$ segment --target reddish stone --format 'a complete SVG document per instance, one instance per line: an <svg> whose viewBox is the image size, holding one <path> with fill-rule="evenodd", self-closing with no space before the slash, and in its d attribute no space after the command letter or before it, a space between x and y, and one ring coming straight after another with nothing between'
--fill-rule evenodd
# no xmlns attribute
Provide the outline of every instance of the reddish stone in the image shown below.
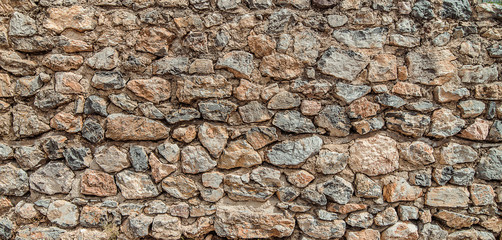
<svg viewBox="0 0 502 240"><path fill-rule="evenodd" d="M107 138L119 141L126 140L156 140L168 138L170 129L160 122L148 119L148 118L131 115L119 114L111 114L107 117L106 126L106 136Z"/></svg>
<svg viewBox="0 0 502 240"><path fill-rule="evenodd" d="M113 196L117 194L117 187L114 181L113 176L104 172L94 170L90 169L87 169L82 176L81 183L81 193L87 195L93 195L102 197L109 196Z"/></svg>
<svg viewBox="0 0 502 240"><path fill-rule="evenodd" d="M154 103L158 103L162 101L168 100L170 98L171 92L170 82L164 79L158 77L154 77L149 79L138 79L132 80L127 83L127 88L132 91L136 95Z"/></svg>
<svg viewBox="0 0 502 240"><path fill-rule="evenodd" d="M398 94L408 96L417 97L421 97L422 95L421 88L419 85L411 83L403 82L399 82L399 81L393 86L392 91L392 92Z"/></svg>
<svg viewBox="0 0 502 240"><path fill-rule="evenodd" d="M461 131L458 135L460 137L472 140L477 140L482 141L480 140L485 140L488 135L491 126L493 122L478 118L476 118L474 123L469 126L465 129Z"/></svg>
<svg viewBox="0 0 502 240"><path fill-rule="evenodd" d="M374 116L377 114L380 109L380 105L379 104L368 101L366 97L363 97L352 102L349 106L347 110L347 112L350 118L365 118L369 117Z"/></svg>
<svg viewBox="0 0 502 240"><path fill-rule="evenodd" d="M400 179L383 187L383 195L384 199L388 202L407 201L413 201L422 196L423 193L420 187L415 186L411 186L405 179Z"/></svg>

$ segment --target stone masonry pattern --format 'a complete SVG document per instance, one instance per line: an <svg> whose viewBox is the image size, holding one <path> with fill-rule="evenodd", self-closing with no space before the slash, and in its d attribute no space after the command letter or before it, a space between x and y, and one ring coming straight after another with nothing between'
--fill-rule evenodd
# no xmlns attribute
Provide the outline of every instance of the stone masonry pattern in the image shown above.
<svg viewBox="0 0 502 240"><path fill-rule="evenodd" d="M254 239L439 240L502 240L502 4L470 0L0 0L0 240L25 240L198 239L203 240Z"/></svg>

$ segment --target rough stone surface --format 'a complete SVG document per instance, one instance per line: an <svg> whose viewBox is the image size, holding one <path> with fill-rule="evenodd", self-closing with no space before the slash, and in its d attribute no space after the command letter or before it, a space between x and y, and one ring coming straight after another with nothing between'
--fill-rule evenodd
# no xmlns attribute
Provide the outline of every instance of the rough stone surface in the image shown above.
<svg viewBox="0 0 502 240"><path fill-rule="evenodd" d="M139 199L155 197L160 194L157 187L152 181L148 175L143 173L136 173L129 170L125 170L116 174L116 181L119 188L124 198L129 199Z"/></svg>
<svg viewBox="0 0 502 240"><path fill-rule="evenodd" d="M107 117L106 126L106 137L115 140L157 140L166 138L168 136L170 129L160 122L152 120L142 117L132 115L118 114L111 114Z"/></svg>
<svg viewBox="0 0 502 240"><path fill-rule="evenodd" d="M356 140L354 144L350 148L350 156L348 162L351 169L356 172L360 172L372 176L384 174L397 170L399 166L399 154L397 149L395 140L385 136L378 135L370 138Z"/></svg>
<svg viewBox="0 0 502 240"><path fill-rule="evenodd" d="M30 184L30 188L37 191L45 194L52 195L59 193L69 193L72 188L72 183L75 176L71 169L66 166L61 162L52 161L40 168L30 175L29 180Z"/></svg>
<svg viewBox="0 0 502 240"><path fill-rule="evenodd" d="M333 47L329 47L322 55L317 63L317 68L324 74L331 75L331 76L349 81L353 81L356 77L368 64L366 57L359 53L354 52L349 50L341 50Z"/></svg>
<svg viewBox="0 0 502 240"><path fill-rule="evenodd" d="M300 139L295 141L286 141L276 144L268 151L266 155L269 162L274 165L280 166L291 167L295 167L303 163L310 157L318 153L320 149L323 142L322 139L316 136L312 136L314 137L309 137Z"/></svg>

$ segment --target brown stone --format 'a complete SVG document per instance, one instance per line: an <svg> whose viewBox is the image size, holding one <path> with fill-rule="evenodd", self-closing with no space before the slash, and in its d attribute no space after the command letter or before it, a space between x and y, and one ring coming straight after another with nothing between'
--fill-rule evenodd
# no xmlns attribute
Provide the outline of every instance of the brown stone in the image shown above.
<svg viewBox="0 0 502 240"><path fill-rule="evenodd" d="M62 45L63 50L67 53L85 52L89 52L93 51L93 46L84 41L80 40L65 38L63 38L62 43L63 47Z"/></svg>
<svg viewBox="0 0 502 240"><path fill-rule="evenodd" d="M227 169L239 167L249 167L261 164L262 162L262 158L253 148L247 141L243 140L238 140L233 142L232 142L224 149L223 153L218 161L218 168Z"/></svg>
<svg viewBox="0 0 502 240"><path fill-rule="evenodd" d="M43 26L48 29L60 33L66 29L74 29L81 32L84 31L92 30L96 27L96 22L94 19L94 11L91 9L86 9L79 5L75 5L71 7L63 7L51 8L47 10L48 18L44 21Z"/></svg>
<svg viewBox="0 0 502 240"><path fill-rule="evenodd" d="M247 131L246 134L246 141L253 146L254 149L259 149L265 146L278 140L277 130L273 127L268 127L260 126L258 127L254 127Z"/></svg>
<svg viewBox="0 0 502 240"><path fill-rule="evenodd" d="M428 85L440 85L457 78L456 74L457 70L455 66L450 62L457 58L448 50L428 49L425 53L414 52L410 52L406 55L405 60L408 66L409 80L414 83L420 83Z"/></svg>
<svg viewBox="0 0 502 240"><path fill-rule="evenodd" d="M318 114L321 111L322 107L321 102L313 100L303 100L300 107L301 113L306 116L314 116Z"/></svg>
<svg viewBox="0 0 502 240"><path fill-rule="evenodd" d="M80 84L80 80L84 77L81 75L69 72L57 72L55 75L55 90L60 93L65 94L81 94L85 92L85 91L84 87Z"/></svg>
<svg viewBox="0 0 502 240"><path fill-rule="evenodd" d="M88 169L87 169L82 176L81 181L81 193L87 195L91 195L103 197L108 196L113 196L117 194L117 187L114 181L113 175L108 174L104 172Z"/></svg>
<svg viewBox="0 0 502 240"><path fill-rule="evenodd" d="M12 97L13 95L13 89L14 85L12 83L11 85L11 80L8 74L4 73L0 73L0 97Z"/></svg>
<svg viewBox="0 0 502 240"><path fill-rule="evenodd" d="M397 77L397 61L395 55L387 54L381 54L377 55L369 65L368 76L368 81L373 82L383 82L391 80L395 80Z"/></svg>
<svg viewBox="0 0 502 240"><path fill-rule="evenodd" d="M348 214L352 212L363 210L367 209L368 206L366 204L350 203L344 204L328 203L327 208L328 211L343 214Z"/></svg>
<svg viewBox="0 0 502 240"><path fill-rule="evenodd" d="M380 240L380 232L376 230L372 229L365 229L360 231L354 232L347 232L345 236L346 238L346 240Z"/></svg>
<svg viewBox="0 0 502 240"><path fill-rule="evenodd" d="M383 174L386 174L398 169L399 165L399 154L396 145L396 141L388 137L381 135L378 135L368 138L357 139L350 148L350 157L348 162L351 169L356 172L361 172L371 176L375 176Z"/></svg>
<svg viewBox="0 0 502 240"><path fill-rule="evenodd" d="M473 184L470 188L471 198L472 202L476 205L487 205L492 204L494 203L495 193L493 189L490 185L478 184Z"/></svg>
<svg viewBox="0 0 502 240"><path fill-rule="evenodd" d="M465 120L462 119L454 115L450 109L442 108L433 112L431 119L432 123L431 128L428 135L437 138L443 138L452 136L460 132L465 124Z"/></svg>
<svg viewBox="0 0 502 240"><path fill-rule="evenodd" d="M171 92L170 82L164 79L158 77L154 77L149 79L140 79L130 80L127 84L127 88L132 91L136 95L154 103L159 103L159 102L168 100L170 98Z"/></svg>
<svg viewBox="0 0 502 240"><path fill-rule="evenodd" d="M158 56L164 56L168 54L169 46L172 42L175 39L176 35L168 31L167 29L158 27L148 27L142 29L139 33L138 40L136 44L136 51L151 53Z"/></svg>
<svg viewBox="0 0 502 240"><path fill-rule="evenodd" d="M148 118L131 115L119 114L111 114L107 116L106 125L106 136L107 138L119 141L130 140L158 140L168 138L170 129L160 122L148 119Z"/></svg>
<svg viewBox="0 0 502 240"><path fill-rule="evenodd" d="M172 173L176 171L177 167L173 164L167 164L163 163L158 159L154 153L151 153L149 157L149 163L151 170L152 176L156 184L157 183L161 181Z"/></svg>
<svg viewBox="0 0 502 240"><path fill-rule="evenodd" d="M475 98L486 100L502 100L502 83L498 82L494 82L494 83L483 84L477 85L475 87Z"/></svg>
<svg viewBox="0 0 502 240"><path fill-rule="evenodd" d="M313 216L309 214L302 214L296 216L298 226L305 234L313 238L326 239L340 238L345 234L346 225L343 220L338 220L328 221L318 220Z"/></svg>
<svg viewBox="0 0 502 240"><path fill-rule="evenodd" d="M78 69L83 63L83 56L73 55L51 54L45 57L42 61L43 65L55 71L68 71Z"/></svg>
<svg viewBox="0 0 502 240"><path fill-rule="evenodd" d="M397 69L397 77L399 81L402 81L407 80L408 76L408 74L407 67L405 66L398 66Z"/></svg>
<svg viewBox="0 0 502 240"><path fill-rule="evenodd" d="M299 171L295 171L288 174L286 174L288 182L289 182L295 186L300 188L304 188L305 187L311 182L315 179L315 176L308 172L304 170L297 170Z"/></svg>
<svg viewBox="0 0 502 240"><path fill-rule="evenodd" d="M257 35L252 35L248 36L248 44L251 52L252 52L258 57L263 57L269 55L273 53L276 47L276 42L269 36L261 34Z"/></svg>
<svg viewBox="0 0 502 240"><path fill-rule="evenodd" d="M261 63L260 67L260 71L266 76L280 79L289 80L298 77L303 71L303 66L301 62L294 58L290 56L283 54L275 54L264 57Z"/></svg>
<svg viewBox="0 0 502 240"><path fill-rule="evenodd" d="M445 186L435 187L429 188L425 198L425 204L429 206L436 207L453 207L451 208L460 207L467 207L469 202L469 193L466 188L461 187Z"/></svg>
<svg viewBox="0 0 502 240"><path fill-rule="evenodd" d="M198 137L201 143L209 152L213 157L218 157L221 153L227 144L227 140L229 137L226 127L222 126L214 125L206 122L199 126Z"/></svg>
<svg viewBox="0 0 502 240"><path fill-rule="evenodd" d="M183 79L177 81L177 88L176 95L179 101L185 103L191 103L193 100L207 98L225 98L230 96L232 92L232 85L226 81L224 77L220 75L210 76L194 76L185 76L181 78Z"/></svg>
<svg viewBox="0 0 502 240"><path fill-rule="evenodd" d="M237 88L234 89L234 95L238 100L245 101L259 100L261 91L261 86L260 86L249 81L244 79L241 79L240 84Z"/></svg>
<svg viewBox="0 0 502 240"><path fill-rule="evenodd" d="M393 86L392 91L392 92L398 94L413 97L421 97L422 95L422 91L420 86L416 84L405 82L401 82L399 81Z"/></svg>
<svg viewBox="0 0 502 240"><path fill-rule="evenodd" d="M348 116L351 118L357 118L357 119L370 117L376 115L380 109L380 105L376 103L369 101L366 97L362 97L362 98L356 100L351 103L347 109Z"/></svg>
<svg viewBox="0 0 502 240"><path fill-rule="evenodd" d="M16 76L22 76L33 75L36 73L36 69L38 64L34 61L23 59L21 55L14 51L6 51L0 50L0 67Z"/></svg>
<svg viewBox="0 0 502 240"><path fill-rule="evenodd" d="M82 120L82 116L76 116L71 113L64 112L60 112L54 116L51 120L50 123L50 127L54 129L59 130L65 131L71 133L75 133L81 131L83 122Z"/></svg>
<svg viewBox="0 0 502 240"><path fill-rule="evenodd" d="M384 186L383 191L383 195L384 199L388 202L409 201L413 201L422 196L423 195L422 188L415 186L411 186L407 181L403 179L398 180Z"/></svg>
<svg viewBox="0 0 502 240"><path fill-rule="evenodd" d="M195 59L191 64L188 71L191 74L209 74L214 73L214 69L212 60L208 59Z"/></svg>
<svg viewBox="0 0 502 240"><path fill-rule="evenodd" d="M172 137L177 140L180 141L187 143L189 143L193 141L197 136L197 129L194 125L190 125L186 127L175 128L177 129L173 130Z"/></svg>
<svg viewBox="0 0 502 240"><path fill-rule="evenodd" d="M476 140L481 141L486 139L488 135L490 128L493 123L492 121L488 121L480 118L476 118L474 123L469 126L465 129L461 131L458 135L460 137L472 140Z"/></svg>
<svg viewBox="0 0 502 240"><path fill-rule="evenodd" d="M411 223L399 222L388 228L383 232L382 231L381 238L383 240L417 240L419 237L418 230L417 226Z"/></svg>
<svg viewBox="0 0 502 240"><path fill-rule="evenodd" d="M496 233L498 233L502 232L502 218L495 216L494 216L482 221L480 225L485 228Z"/></svg>
<svg viewBox="0 0 502 240"><path fill-rule="evenodd" d="M442 221L448 226L453 228L460 229L470 227L474 224L476 224L479 222L479 218L466 215L454 212L444 210L434 214L434 216Z"/></svg>

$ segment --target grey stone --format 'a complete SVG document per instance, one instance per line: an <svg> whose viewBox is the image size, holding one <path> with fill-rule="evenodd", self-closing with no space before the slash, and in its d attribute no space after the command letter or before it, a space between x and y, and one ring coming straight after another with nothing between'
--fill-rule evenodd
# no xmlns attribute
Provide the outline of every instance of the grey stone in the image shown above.
<svg viewBox="0 0 502 240"><path fill-rule="evenodd" d="M76 205L64 200L56 200L50 204L47 210L47 218L53 223L61 227L66 228L74 227L78 225L79 215L78 207Z"/></svg>
<svg viewBox="0 0 502 240"><path fill-rule="evenodd" d="M410 175L410 182L415 185L425 187L427 187L431 186L432 181L432 177L430 173L430 171L421 170L419 171L411 172Z"/></svg>
<svg viewBox="0 0 502 240"><path fill-rule="evenodd" d="M342 82L338 82L336 85L335 96L340 99L344 101L345 103L349 104L355 100L356 100L366 95L371 91L371 87L370 86L362 85L355 85L347 84Z"/></svg>
<svg viewBox="0 0 502 240"><path fill-rule="evenodd" d="M129 154L132 167L133 166L134 170L138 172L143 172L149 169L148 161L148 158L147 153L145 147L137 145L131 145L129 149Z"/></svg>
<svg viewBox="0 0 502 240"><path fill-rule="evenodd" d="M296 215L296 217L298 226L305 234L313 238L324 239L336 239L340 238L344 235L346 228L346 223L342 220L324 221L315 219L312 215L308 214ZM314 0L314 2L326 1L333 2L332 0Z"/></svg>
<svg viewBox="0 0 502 240"><path fill-rule="evenodd" d="M300 165L306 161L310 157L318 153L323 143L322 139L317 136L311 136L313 137L308 137L297 140L289 140L279 143L275 144L266 154L268 159L271 164L279 166L290 167L296 167Z"/></svg>
<svg viewBox="0 0 502 240"><path fill-rule="evenodd" d="M35 20L28 16L18 12L14 12L11 17L9 27L9 35L12 36L16 36L27 37L35 35L37 32L37 25Z"/></svg>
<svg viewBox="0 0 502 240"><path fill-rule="evenodd" d="M165 159L170 163L174 163L178 161L180 157L180 150L177 144L171 143L166 142L158 146L157 149L158 153Z"/></svg>
<svg viewBox="0 0 502 240"><path fill-rule="evenodd" d="M84 121L82 129L82 137L90 142L95 143L99 142L100 141L104 138L104 130L102 126L100 125L98 121L92 118L88 118Z"/></svg>
<svg viewBox="0 0 502 240"><path fill-rule="evenodd" d="M478 116L483 112L485 108L485 104L481 101L477 100L468 100L464 101L460 101L458 105L460 109L462 112L462 117L465 118L477 117Z"/></svg>
<svg viewBox="0 0 502 240"><path fill-rule="evenodd" d="M498 120L495 120L491 127L488 135L487 140L491 141L498 142L502 141L502 121Z"/></svg>
<svg viewBox="0 0 502 240"><path fill-rule="evenodd" d="M246 139L249 144L253 146L254 149L259 149L269 144L278 140L277 130L273 127L268 127L261 126L257 127L254 127L247 131L246 134Z"/></svg>
<svg viewBox="0 0 502 240"><path fill-rule="evenodd" d="M61 239L62 233L63 235L66 231L57 227L35 227L31 225L24 225L18 229L15 240L31 240L34 238L31 236L38 236L35 238L39 239L50 240L56 240Z"/></svg>
<svg viewBox="0 0 502 240"><path fill-rule="evenodd" d="M273 5L271 0L245 0L249 8L254 9L265 9L269 8Z"/></svg>
<svg viewBox="0 0 502 240"><path fill-rule="evenodd" d="M308 98L325 98L328 94L330 91L332 87L332 85L329 81L321 79L322 80L314 80L308 81L304 79L300 78L299 78L292 80L290 86L290 91L302 93L304 95Z"/></svg>
<svg viewBox="0 0 502 240"><path fill-rule="evenodd" d="M167 56L163 58L158 60L157 60L152 63L152 67L154 72L154 74L161 75L169 74L173 75L177 75L188 72L189 67L190 63L189 62L189 58L187 57L169 57Z"/></svg>
<svg viewBox="0 0 502 240"><path fill-rule="evenodd" d="M502 44L495 44L493 45L487 49L490 56L490 57L495 58L502 58Z"/></svg>
<svg viewBox="0 0 502 240"><path fill-rule="evenodd" d="M211 5L209 0L190 0L190 5L194 7L194 8L198 10L202 10L209 9Z"/></svg>
<svg viewBox="0 0 502 240"><path fill-rule="evenodd" d="M2 217L1 219L0 217L0 239L5 240L11 239L13 235L14 231L14 226L11 220L6 217Z"/></svg>
<svg viewBox="0 0 502 240"><path fill-rule="evenodd" d="M443 138L455 135L456 134L461 131L465 124L465 120L462 119L454 115L452 111L448 109L443 108L433 112L431 128L428 134L428 136L439 138Z"/></svg>
<svg viewBox="0 0 502 240"><path fill-rule="evenodd" d="M354 52L350 50L344 50L338 49L334 47L330 47L322 54L317 64L317 68L324 74L330 75L344 80L353 81L360 72L368 65L368 61L366 57L359 53Z"/></svg>
<svg viewBox="0 0 502 240"><path fill-rule="evenodd" d="M101 71L95 73L91 80L91 85L95 88L103 90L113 90L125 88L126 82L121 72L111 71Z"/></svg>
<svg viewBox="0 0 502 240"><path fill-rule="evenodd" d="M198 107L199 105L199 110L202 114L202 117L207 120L217 121L221 121L223 122L227 121L231 113L235 111L236 110L238 105L230 101L226 100L207 100L209 101L199 102Z"/></svg>
<svg viewBox="0 0 502 240"><path fill-rule="evenodd" d="M289 47L292 40L292 36L290 34L284 33L280 35L278 40L277 43L277 51L283 53L285 53Z"/></svg>
<svg viewBox="0 0 502 240"><path fill-rule="evenodd" d="M245 123L260 122L266 121L270 119L271 115L266 107L259 102L257 101L253 101L246 104L248 105L240 106L238 109L240 115L242 119Z"/></svg>
<svg viewBox="0 0 502 240"><path fill-rule="evenodd" d="M421 112L430 112L438 108L432 101L428 100L421 100L417 102L407 103L405 107L409 110Z"/></svg>
<svg viewBox="0 0 502 240"><path fill-rule="evenodd" d="M130 167L130 162L128 161L126 152L121 149L114 146L100 146L95 149L94 156L94 162L106 172L111 173L122 171L120 170Z"/></svg>
<svg viewBox="0 0 502 240"><path fill-rule="evenodd" d="M254 68L253 59L254 59L252 54L247 52L241 51L234 51L227 53L221 58L219 58L215 66L216 69L226 69L234 74L235 77L249 79Z"/></svg>
<svg viewBox="0 0 502 240"><path fill-rule="evenodd" d="M44 194L53 195L59 193L69 193L72 188L72 183L74 179L75 175L68 167L61 162L55 161L51 161L31 174L29 179L30 183L30 188L34 190Z"/></svg>
<svg viewBox="0 0 502 240"><path fill-rule="evenodd" d="M400 205L399 204L398 209L399 216L402 222L403 221L415 220L419 218L419 210L417 207L411 206Z"/></svg>
<svg viewBox="0 0 502 240"><path fill-rule="evenodd" d="M291 202L295 200L301 194L293 187L281 187L277 189L276 194L278 198L281 202ZM321 195L325 198L323 199L326 199L324 195Z"/></svg>
<svg viewBox="0 0 502 240"><path fill-rule="evenodd" d="M334 202L341 204L347 204L352 196L354 192L354 190L351 183L338 176L334 176L333 179L317 185L317 190L327 196L328 199Z"/></svg>
<svg viewBox="0 0 502 240"><path fill-rule="evenodd" d="M63 155L65 159L68 166L73 170L81 170L90 166L92 160L92 156L91 151L89 148L85 147L72 147L68 148L63 151Z"/></svg>
<svg viewBox="0 0 502 240"><path fill-rule="evenodd" d="M276 113L272 123L275 126L286 132L303 133L315 133L316 131L315 127L311 120L305 117L299 112L295 110L287 110L289 111L280 112Z"/></svg>
<svg viewBox="0 0 502 240"><path fill-rule="evenodd" d="M339 216L335 213L330 212L323 209L319 209L317 212L317 215L320 220L331 221L339 219Z"/></svg>
<svg viewBox="0 0 502 240"><path fill-rule="evenodd" d="M226 31L222 30L220 30L216 35L215 41L215 45L218 47L222 48L226 46L228 46L227 45L229 41L230 36L229 35ZM203 0L206 1L208 0Z"/></svg>
<svg viewBox="0 0 502 240"><path fill-rule="evenodd" d="M250 175L251 179L256 182L263 187L270 187L277 188L282 186L282 183L280 179L281 175L281 172L272 168L266 167L258 167L254 169L253 169Z"/></svg>
<svg viewBox="0 0 502 240"><path fill-rule="evenodd" d="M267 108L272 109L288 109L300 106L301 102L301 98L298 94L294 94L290 92L286 91L281 91L275 95L269 100Z"/></svg>
<svg viewBox="0 0 502 240"><path fill-rule="evenodd" d="M328 14L327 19L329 26L334 28L339 27L345 25L348 21L348 17L345 15L329 15Z"/></svg>
<svg viewBox="0 0 502 240"><path fill-rule="evenodd" d="M33 53L43 52L47 52L53 49L56 45L53 40L52 38L48 37L37 36L33 36L29 38L19 37L21 38L15 37L10 38L12 45L14 49L20 52Z"/></svg>
<svg viewBox="0 0 502 240"><path fill-rule="evenodd" d="M71 101L71 99L65 95L62 94L52 89L44 89L40 91L35 95L34 105L38 108L42 110L47 110L56 108L65 104Z"/></svg>
<svg viewBox="0 0 502 240"><path fill-rule="evenodd" d="M350 48L382 48L385 43L388 30L387 28L378 27L376 28L369 28L362 30L337 30L333 31L333 37L338 41L345 44Z"/></svg>
<svg viewBox="0 0 502 240"><path fill-rule="evenodd" d="M6 144L0 143L0 160L6 160L14 157L13 152L13 151L11 147L10 147Z"/></svg>
<svg viewBox="0 0 502 240"><path fill-rule="evenodd" d="M344 170L347 165L348 155L349 154L332 151L322 149L319 153L316 160L316 165L319 170L318 171L326 175L333 174L335 174Z"/></svg>
<svg viewBox="0 0 502 240"><path fill-rule="evenodd" d="M110 70L114 68L119 64L119 60L118 53L114 48L110 47L107 47L96 53L91 57L87 59L86 63L92 68L94 69L105 70Z"/></svg>
<svg viewBox="0 0 502 240"><path fill-rule="evenodd" d="M142 173L137 173L129 170L125 170L115 175L117 184L121 191L121 192L125 199L141 199L155 197L159 195L159 192L156 185L153 182L148 174Z"/></svg>
<svg viewBox="0 0 502 240"><path fill-rule="evenodd" d="M97 114L106 117L108 114L106 109L107 105L106 100L100 97L95 95L91 95L85 100L84 109L84 113L87 114Z"/></svg>
<svg viewBox="0 0 502 240"><path fill-rule="evenodd" d="M381 117L375 117L373 118L360 120L360 121L353 122L351 123L352 125L358 133L363 135L368 133L382 129L384 127L385 123L384 119Z"/></svg>
<svg viewBox="0 0 502 240"><path fill-rule="evenodd" d="M42 162L47 159L47 158L44 152L40 150L35 146L21 146L15 149L15 151L14 156L17 162L22 168L26 170L33 169L36 167L39 167Z"/></svg>
<svg viewBox="0 0 502 240"><path fill-rule="evenodd" d="M184 173L196 174L208 171L216 167L217 163L216 161L212 159L205 149L201 146L186 146L181 152L181 167Z"/></svg>
<svg viewBox="0 0 502 240"><path fill-rule="evenodd" d="M435 17L432 5L429 1L425 0L421 0L417 2L416 2L412 10L412 16L413 16L420 19L425 19L427 20L432 18Z"/></svg>
<svg viewBox="0 0 502 240"><path fill-rule="evenodd" d="M420 141L415 141L408 145L405 143L400 145L399 150L401 158L413 164L418 166L422 165L426 165L436 162L433 154L434 150L432 146L424 142Z"/></svg>
<svg viewBox="0 0 502 240"><path fill-rule="evenodd" d="M406 101L399 97L398 96L386 93L375 96L375 100L378 101L376 102L383 105L387 107L398 108L399 108L406 104Z"/></svg>
<svg viewBox="0 0 502 240"><path fill-rule="evenodd" d="M313 0L312 3L313 6L320 8L327 8L331 7L340 2L339 0Z"/></svg>
<svg viewBox="0 0 502 240"><path fill-rule="evenodd" d="M118 94L112 94L108 96L108 97L113 104L122 109L130 113L133 113L136 108L137 108L138 104L137 102L133 100L125 93L122 93Z"/></svg>
<svg viewBox="0 0 502 240"><path fill-rule="evenodd" d="M449 166L443 166L441 167L437 167L433 172L433 178L436 183L440 185L444 185L452 178L454 170L453 167Z"/></svg>
<svg viewBox="0 0 502 240"><path fill-rule="evenodd" d="M199 192L197 184L191 179L182 175L174 177L169 177L165 178L162 182L162 189L169 195L175 198L182 199L188 199L197 196Z"/></svg>
<svg viewBox="0 0 502 240"><path fill-rule="evenodd" d="M152 223L154 218L146 215L141 214L137 216L133 216L129 217L126 223L128 225L127 227L130 232L130 236L134 238L138 238L147 237L149 232L149 229Z"/></svg>
<svg viewBox="0 0 502 240"><path fill-rule="evenodd" d="M141 103L138 105L140 110L143 114L146 117L152 119L156 119L160 120L165 118L165 117L164 113L157 108L152 102L144 102L146 103Z"/></svg>
<svg viewBox="0 0 502 240"><path fill-rule="evenodd" d="M223 11L230 10L236 9L241 2L241 0L217 0L217 5L220 10L225 10Z"/></svg>
<svg viewBox="0 0 502 240"><path fill-rule="evenodd" d="M441 13L440 12L441 17L446 18L450 18L464 20L468 20L471 16L472 12L470 4L468 0L444 0L443 3Z"/></svg>
<svg viewBox="0 0 502 240"><path fill-rule="evenodd" d="M391 34L389 37L389 44L394 46L410 48L416 47L420 45L420 39L419 37L407 36L399 34Z"/></svg>
<svg viewBox="0 0 502 240"><path fill-rule="evenodd" d="M201 114L200 113L197 109L191 108L187 108L183 107L179 109L174 109L166 113L165 116L166 121L170 124L174 124L185 121L189 121L195 119L200 118Z"/></svg>
<svg viewBox="0 0 502 240"><path fill-rule="evenodd" d="M471 168L462 168L460 169L454 169L453 174L451 178L450 183L463 186L470 186L474 182L475 174L475 170Z"/></svg>
<svg viewBox="0 0 502 240"><path fill-rule="evenodd" d="M287 9L282 9L271 14L268 20L268 24L266 24L266 31L269 33L275 34L284 32L289 26L293 20L293 15L291 11Z"/></svg>
<svg viewBox="0 0 502 240"><path fill-rule="evenodd" d="M67 138L64 136L57 135L55 136L50 136L46 138L43 138L40 144L40 149L41 147L47 157L52 160L57 159L63 158L63 152L65 147L66 149L66 144Z"/></svg>
<svg viewBox="0 0 502 240"><path fill-rule="evenodd" d="M338 105L329 105L324 107L314 119L315 123L318 127L322 127L328 130L330 136L343 137L349 135L351 126L350 124L350 120L346 114L344 108Z"/></svg>
<svg viewBox="0 0 502 240"><path fill-rule="evenodd" d="M309 202L317 205L324 206L327 204L327 199L325 195L315 190L315 188L311 187L313 188L306 187L308 188L303 189L300 197L305 200Z"/></svg>
<svg viewBox="0 0 502 240"><path fill-rule="evenodd" d="M491 82L497 80L498 76L498 71L497 66L494 66L484 67L481 65L463 65L459 70L459 77L461 78L461 82L466 83L482 83Z"/></svg>
<svg viewBox="0 0 502 240"><path fill-rule="evenodd" d="M495 118L496 114L496 103L494 101L490 101L488 104L487 110L486 113L486 119L491 120L493 120Z"/></svg>
<svg viewBox="0 0 502 240"><path fill-rule="evenodd" d="M14 51L0 51L0 67L16 76L27 76L36 74L37 63L33 61L27 60L22 58L21 55Z"/></svg>
<svg viewBox="0 0 502 240"><path fill-rule="evenodd" d="M348 217L346 219L346 223L351 226L354 227L362 228L366 228L370 227L373 223L373 215L367 212L363 211L364 212L356 212L350 213Z"/></svg>
<svg viewBox="0 0 502 240"><path fill-rule="evenodd" d="M413 20L409 18L402 18L398 20L396 24L396 30L403 33L412 33L416 32L417 29L415 24Z"/></svg>
<svg viewBox="0 0 502 240"><path fill-rule="evenodd" d="M23 170L14 166L13 164L9 163L8 164L0 166L0 194L4 195L13 196L22 196L26 194L29 190L28 174Z"/></svg>
<svg viewBox="0 0 502 240"><path fill-rule="evenodd" d="M440 154L440 161L442 164L446 164L450 165L466 163L471 163L476 161L478 157L477 153L472 147L451 142L447 146L443 147Z"/></svg>
<svg viewBox="0 0 502 240"><path fill-rule="evenodd" d="M447 239L448 235L448 231L444 230L438 225L430 223L426 223L423 227L421 231L421 235L425 237L423 238L429 240L434 240Z"/></svg>
<svg viewBox="0 0 502 240"><path fill-rule="evenodd" d="M429 125L431 121L429 116L421 114L416 112L400 111L390 111L385 114L386 127L390 130L396 131L404 135L415 137L423 136Z"/></svg>
<svg viewBox="0 0 502 240"><path fill-rule="evenodd" d="M476 169L476 174L478 178L486 180L502 180L502 150L495 148L491 148L481 159Z"/></svg>
<svg viewBox="0 0 502 240"><path fill-rule="evenodd" d="M15 89L15 93L20 96L27 97L35 95L38 91L39 89L43 87L43 83L42 79L39 74L36 76L31 76L19 78L16 82Z"/></svg>
<svg viewBox="0 0 502 240"><path fill-rule="evenodd" d="M318 56L319 41L315 33L308 31L303 31L296 35L295 34L294 43L294 53L301 61L310 65L314 64Z"/></svg>
<svg viewBox="0 0 502 240"><path fill-rule="evenodd" d="M445 32L436 36L432 41L435 46L441 47L446 45L450 41L450 37L451 37L450 33L446 32Z"/></svg>

